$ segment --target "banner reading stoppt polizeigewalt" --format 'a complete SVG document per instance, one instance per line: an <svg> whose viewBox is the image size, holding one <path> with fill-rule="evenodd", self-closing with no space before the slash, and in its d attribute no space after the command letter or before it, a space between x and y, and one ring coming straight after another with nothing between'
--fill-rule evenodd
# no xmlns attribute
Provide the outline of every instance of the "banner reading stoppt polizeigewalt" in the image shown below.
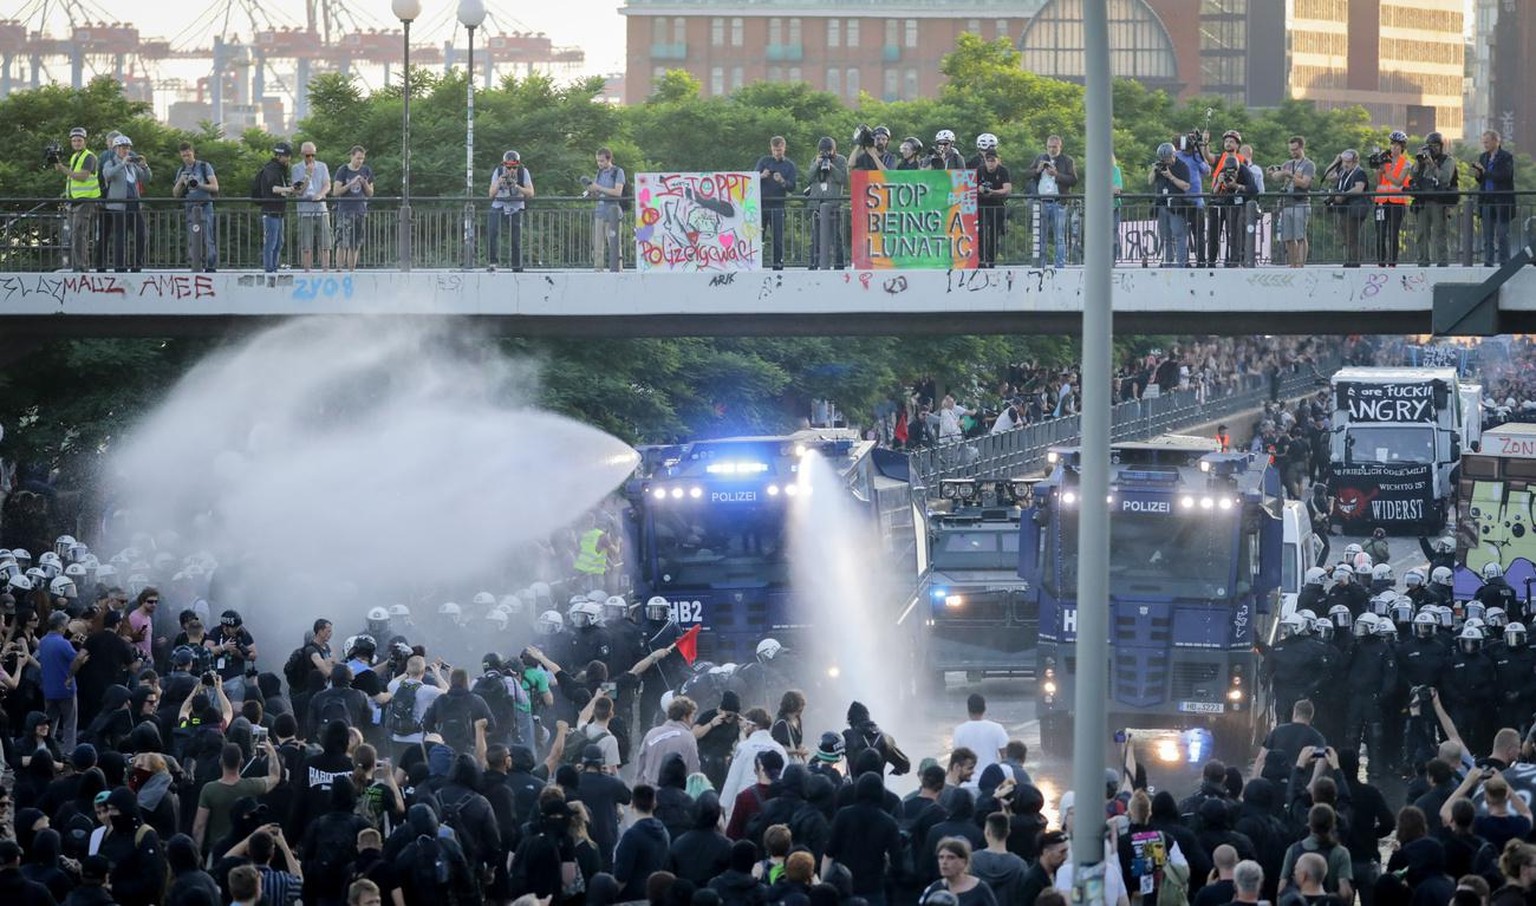
<svg viewBox="0 0 1536 906"><path fill-rule="evenodd" d="M938 269L961 269L978 267L976 173L971 170L853 171L852 178L853 263L857 269L931 268Z"/></svg>

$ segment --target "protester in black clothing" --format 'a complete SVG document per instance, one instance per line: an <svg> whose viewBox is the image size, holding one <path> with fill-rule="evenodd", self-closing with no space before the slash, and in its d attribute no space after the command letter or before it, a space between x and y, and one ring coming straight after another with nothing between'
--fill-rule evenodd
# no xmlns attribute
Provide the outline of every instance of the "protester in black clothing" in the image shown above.
<svg viewBox="0 0 1536 906"><path fill-rule="evenodd" d="M713 791L705 791L696 802L697 813L691 829L673 838L669 851L667 870L680 877L702 886L728 868L732 843L719 829L721 810L718 798Z"/></svg>
<svg viewBox="0 0 1536 906"><path fill-rule="evenodd" d="M847 866L852 875L854 894L882 902L886 860L898 858L900 847L896 821L882 807L885 789L878 773L869 772L859 776L855 782L856 798L854 804L840 809L832 823L831 834L823 860L823 873L829 861L837 861Z"/></svg>
<svg viewBox="0 0 1536 906"><path fill-rule="evenodd" d="M475 752L484 749L487 736L495 726L492 712L482 697L470 690L468 674L463 668L451 670L449 689L434 700L423 717L422 726L429 732L439 733L445 743L457 752Z"/></svg>
<svg viewBox="0 0 1536 906"><path fill-rule="evenodd" d="M717 893L723 906L761 906L767 902L767 887L763 882L753 877L752 870L757 861L758 853L757 847L751 841L739 840L734 843L731 850L727 869L709 882L708 888Z"/></svg>
<svg viewBox="0 0 1536 906"><path fill-rule="evenodd" d="M1053 888L1056 872L1065 862L1069 853L1068 839L1061 831L1051 831L1041 837L1039 847L1039 858L1031 864L1021 883L1017 902L1026 906L1032 906L1043 891Z"/></svg>
<svg viewBox="0 0 1536 906"><path fill-rule="evenodd" d="M188 835L178 834L169 839L166 845L167 862L170 872L171 887L167 895L166 906L194 906L194 901L205 896L207 904L218 904L222 902L221 892L213 877L201 868L201 860L195 843Z"/></svg>
<svg viewBox="0 0 1536 906"><path fill-rule="evenodd" d="M1189 865L1189 894L1197 894L1208 878L1212 867L1209 853L1194 832L1182 822L1177 803L1171 793L1166 790L1160 790L1151 798L1150 828L1160 831L1182 851Z"/></svg>
<svg viewBox="0 0 1536 906"><path fill-rule="evenodd" d="M327 722L340 721L350 727L364 728L372 725L372 713L367 695L362 691L352 687L353 673L346 664L337 664L330 673L327 688L311 697L307 708L308 725L311 735L317 735Z"/></svg>
<svg viewBox="0 0 1536 906"><path fill-rule="evenodd" d="M1233 878L1236 866L1240 861L1234 848L1229 845L1221 845L1212 850L1213 876L1192 899L1192 906L1224 906L1235 899L1236 889Z"/></svg>
<svg viewBox="0 0 1536 906"><path fill-rule="evenodd" d="M474 755L459 752L454 758L446 783L436 793L443 815L457 815L450 823L458 833L458 841L476 879L484 877L498 864L505 864L506 851L495 814L490 802L478 791L482 786L480 771Z"/></svg>
<svg viewBox="0 0 1536 906"><path fill-rule="evenodd" d="M458 841L440 836L438 820L428 805L416 804L408 810L407 825L414 838L400 853L394 865L407 906L472 906L481 900L475 877Z"/></svg>
<svg viewBox="0 0 1536 906"><path fill-rule="evenodd" d="M630 801L634 822L619 840L613 858L613 875L622 884L621 899L631 901L643 898L646 882L652 873L663 870L667 864L670 840L667 830L654 816L656 801L656 789L646 784L638 784L632 792Z"/></svg>
<svg viewBox="0 0 1536 906"><path fill-rule="evenodd" d="M739 694L734 690L727 689L721 693L719 707L700 714L695 722L700 768L716 789L723 787L727 776L729 759L741 737L740 713L742 709Z"/></svg>
<svg viewBox="0 0 1536 906"><path fill-rule="evenodd" d="M619 838L618 825L619 821L618 806L631 803L631 792L628 786L604 767L604 759L599 746L588 744L583 752L582 767L574 799L585 803L591 814L589 832L602 857L603 870L610 870L613 865L613 854Z"/></svg>
<svg viewBox="0 0 1536 906"><path fill-rule="evenodd" d="M348 778L341 777L330 785L327 810L305 826L297 854L307 869L304 873L304 903L320 906L340 906L346 901L346 884L350 865L355 857L355 843L359 832L371 827L367 820L355 813L356 793Z"/></svg>
<svg viewBox="0 0 1536 906"><path fill-rule="evenodd" d="M996 265L999 245L1006 228L1006 213L1005 202L1014 189L1008 169L1002 165L995 150L988 150L982 153L982 165L977 170L979 261L982 268L990 268Z"/></svg>

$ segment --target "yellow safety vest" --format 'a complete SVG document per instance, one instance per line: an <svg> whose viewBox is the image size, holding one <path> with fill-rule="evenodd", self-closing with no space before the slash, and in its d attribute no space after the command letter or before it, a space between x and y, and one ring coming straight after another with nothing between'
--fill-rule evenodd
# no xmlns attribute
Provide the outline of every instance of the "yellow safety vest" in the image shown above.
<svg viewBox="0 0 1536 906"><path fill-rule="evenodd" d="M97 173L93 172L83 179L77 179L72 176L68 177L67 185L68 197L73 198L101 198L101 189ZM94 156L89 150L82 150L71 156L69 167L71 173L79 171L87 158Z"/></svg>
<svg viewBox="0 0 1536 906"><path fill-rule="evenodd" d="M574 566L578 572L591 575L601 575L605 573L608 565L606 555L598 549L598 545L605 533L600 529L593 528L581 535L579 553Z"/></svg>

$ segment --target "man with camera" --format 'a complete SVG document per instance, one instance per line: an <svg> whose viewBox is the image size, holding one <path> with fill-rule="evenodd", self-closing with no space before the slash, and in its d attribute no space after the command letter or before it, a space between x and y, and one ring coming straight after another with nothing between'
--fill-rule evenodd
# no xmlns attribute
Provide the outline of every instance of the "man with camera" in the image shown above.
<svg viewBox="0 0 1536 906"><path fill-rule="evenodd" d="M1374 215L1376 231L1377 264L1395 268L1401 241L1402 220L1411 200L1406 190L1410 174L1406 152L1407 136L1401 129L1390 132L1388 149L1376 151L1367 158L1368 165L1378 171Z"/></svg>
<svg viewBox="0 0 1536 906"><path fill-rule="evenodd" d="M188 142L181 142L179 149L182 164L176 172L172 192L173 196L185 199L188 259L192 272L215 272L217 263L216 231L212 200L219 192L217 176L211 164L197 159L194 147Z"/></svg>
<svg viewBox="0 0 1536 906"><path fill-rule="evenodd" d="M98 158L86 148L87 130L78 126L71 129L69 137L71 150L66 163L56 144L50 144L45 151L45 160L66 177L66 197L70 200L68 217L70 264L76 272L85 272L89 270L92 257L91 246L96 208L94 200L101 197L101 184L98 178Z"/></svg>
<svg viewBox="0 0 1536 906"><path fill-rule="evenodd" d="M1193 205L1187 193L1191 185L1189 166L1176 152L1172 143L1164 142L1157 147L1157 159L1148 174L1147 180L1155 199L1159 240L1162 251L1161 265L1173 267L1188 267L1188 233L1187 216Z"/></svg>
<svg viewBox="0 0 1536 906"><path fill-rule="evenodd" d="M1497 131L1487 130L1481 136L1483 151L1471 166L1479 188L1479 219L1481 220L1485 267L1492 267L1507 261L1510 257L1509 234L1510 223L1514 210L1514 161L1511 153L1502 148L1502 137Z"/></svg>
<svg viewBox="0 0 1536 906"><path fill-rule="evenodd" d="M955 133L949 129L942 129L937 131L934 140L934 145L927 162L927 169L963 169L965 165L960 152L954 147L956 139Z"/></svg>
<svg viewBox="0 0 1536 906"><path fill-rule="evenodd" d="M283 243L283 228L287 201L295 195L295 187L291 184L289 164L292 157L292 146L286 142L277 142L273 148L273 156L258 173L253 183L252 196L260 207L263 237L262 248L263 270L267 274L276 273Z"/></svg>
<svg viewBox="0 0 1536 906"><path fill-rule="evenodd" d="M853 137L854 151L849 160L849 170L883 171L889 167L886 161L887 154L885 147L889 141L889 128L882 126L873 129L861 123L855 130Z"/></svg>
<svg viewBox="0 0 1536 906"><path fill-rule="evenodd" d="M980 268L994 268L996 264L999 242L1005 231L1006 219L1005 204L1013 189L1008 169L1002 165L995 149L989 149L983 152L983 163L976 173L978 200Z"/></svg>
<svg viewBox="0 0 1536 906"><path fill-rule="evenodd" d="M307 272L311 270L318 249L321 269L328 270L330 266L331 222L327 204L324 199L329 196L332 184L327 164L317 159L316 145L306 140L301 146L302 161L293 165L291 178L295 195L299 198L298 205L299 228L298 233L302 269Z"/></svg>
<svg viewBox="0 0 1536 906"><path fill-rule="evenodd" d="M1425 143L1416 153L1409 186L1417 216L1416 242L1418 247L1418 266L1429 267L1433 256L1436 266L1448 267L1449 249L1448 229L1452 209L1457 201L1457 168L1455 159L1445 153L1443 135L1437 131L1426 136Z"/></svg>
<svg viewBox="0 0 1536 906"><path fill-rule="evenodd" d="M491 208L487 232L488 256L488 271L494 272L498 266L500 233L503 221L507 224L510 240L510 258L513 272L523 272L522 239L522 216L526 208L526 200L533 197L535 193L531 172L521 164L520 154L515 149L504 152L501 164L495 168L489 192Z"/></svg>
<svg viewBox="0 0 1536 906"><path fill-rule="evenodd" d="M1271 168L1272 178L1276 180L1276 190L1282 194L1280 213L1280 237L1285 246L1288 266L1296 268L1305 266L1309 251L1308 226L1310 215L1310 203L1308 197L1316 174L1314 162L1306 157L1304 136L1294 135L1288 141L1289 158L1285 163Z"/></svg>
<svg viewBox="0 0 1536 906"><path fill-rule="evenodd" d="M759 158L754 168L760 177L760 196L762 203L764 232L771 234L772 266L774 270L783 270L785 199L795 191L799 171L794 162L785 156L786 142L784 137L775 135L770 140L770 153L766 156Z"/></svg>
<svg viewBox="0 0 1536 906"><path fill-rule="evenodd" d="M1365 171L1360 165L1358 154L1354 149L1344 149L1324 172L1331 175L1332 191L1326 202L1329 208L1340 220L1343 240L1344 267L1356 268L1360 266L1360 228L1371 205L1365 194L1369 184Z"/></svg>
<svg viewBox="0 0 1536 906"><path fill-rule="evenodd" d="M366 150L360 145L353 145L349 153L349 162L336 170L332 193L340 198L337 208L338 225L336 263L338 270L352 270L357 267L368 201L374 195L374 173L366 164Z"/></svg>
<svg viewBox="0 0 1536 906"><path fill-rule="evenodd" d="M1258 192L1247 159L1240 154L1241 134L1236 130L1227 130L1222 137L1223 146L1221 155L1213 155L1207 147L1203 152L1212 169L1212 189L1206 216L1206 260L1214 267L1221 250L1221 241L1224 235L1226 242L1224 265L1230 268L1241 267L1247 212L1247 200Z"/></svg>
<svg viewBox="0 0 1536 906"><path fill-rule="evenodd" d="M1064 201L1077 181L1074 160L1062 152L1063 141L1059 135L1051 135L1046 140L1046 151L1035 158L1031 166L1025 191L1038 204L1039 222L1036 259L1043 265L1053 262L1057 269L1066 265L1066 238L1067 208ZM1054 249L1054 258L1049 254Z"/></svg>
<svg viewBox="0 0 1536 906"><path fill-rule="evenodd" d="M152 174L143 156L134 151L131 139L125 135L119 135L113 141L113 155L102 163L102 176L105 182L106 207L112 226L111 264L119 272L126 270L137 272L142 270L147 252L147 230L139 200ZM130 261L125 258L126 235L129 230L133 236L133 255Z"/></svg>
<svg viewBox="0 0 1536 906"><path fill-rule="evenodd" d="M614 164L611 150L605 147L596 152L597 171L594 177L580 177L584 196L598 199L594 215L593 246L594 266L601 271L605 262L609 271L616 272L622 270L621 225L623 209L622 199L626 178L624 170Z"/></svg>
<svg viewBox="0 0 1536 906"><path fill-rule="evenodd" d="M1185 164L1188 174L1189 187L1185 194L1192 197L1184 212L1188 227L1188 242L1194 249L1197 267L1207 267L1205 239L1205 220L1206 198L1204 192L1204 179L1211 174L1211 168L1205 157L1204 148L1209 136L1195 129L1188 133L1175 137L1176 158ZM1189 260L1185 257L1180 266L1187 266Z"/></svg>
<svg viewBox="0 0 1536 906"><path fill-rule="evenodd" d="M819 140L817 157L811 165L809 183L805 191L810 204L813 219L810 270L832 269L834 261L837 269L843 269L844 265L840 210L844 189L848 182L848 160L842 155L837 153L835 140L828 135Z"/></svg>

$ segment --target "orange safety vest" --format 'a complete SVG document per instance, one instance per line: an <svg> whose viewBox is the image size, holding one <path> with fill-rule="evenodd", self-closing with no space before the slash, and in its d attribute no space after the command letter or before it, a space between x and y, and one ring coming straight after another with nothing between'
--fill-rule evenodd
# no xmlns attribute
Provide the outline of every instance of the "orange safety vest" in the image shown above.
<svg viewBox="0 0 1536 906"><path fill-rule="evenodd" d="M1405 192L1406 177L1404 173L1407 161L1406 155L1397 155L1391 166L1381 168L1377 190L1378 194L1374 201L1378 204L1391 204L1408 205L1411 200Z"/></svg>
<svg viewBox="0 0 1536 906"><path fill-rule="evenodd" d="M1229 156L1236 160L1238 168L1244 168L1248 166L1248 162L1242 155L1235 152L1227 152L1223 151L1212 170L1212 184L1215 185L1216 180L1225 168Z"/></svg>
<svg viewBox="0 0 1536 906"><path fill-rule="evenodd" d="M1217 433L1216 436L1221 452L1230 452L1230 435L1225 433Z"/></svg>

